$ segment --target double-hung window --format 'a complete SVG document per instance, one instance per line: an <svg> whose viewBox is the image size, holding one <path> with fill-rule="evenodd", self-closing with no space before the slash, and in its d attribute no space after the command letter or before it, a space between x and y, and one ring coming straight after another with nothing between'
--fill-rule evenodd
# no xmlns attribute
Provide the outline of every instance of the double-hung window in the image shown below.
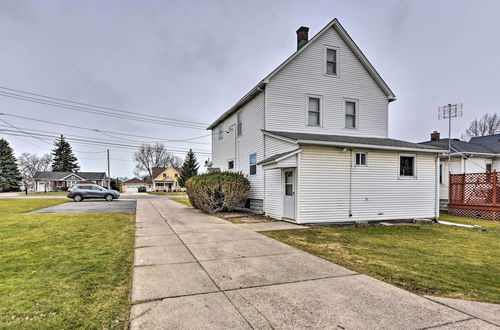
<svg viewBox="0 0 500 330"><path fill-rule="evenodd" d="M326 50L326 54L325 73L328 75L334 75L334 76L338 75L338 53L337 49L327 47Z"/></svg>
<svg viewBox="0 0 500 330"><path fill-rule="evenodd" d="M241 136L242 134L242 113L241 111L237 113L237 136Z"/></svg>
<svg viewBox="0 0 500 330"><path fill-rule="evenodd" d="M415 177L416 175L416 166L415 162L416 158L414 155L400 155L399 158L399 176L402 177Z"/></svg>
<svg viewBox="0 0 500 330"><path fill-rule="evenodd" d="M356 156L355 162L356 160L356 166L366 166L366 164L367 154L364 152L356 152Z"/></svg>
<svg viewBox="0 0 500 330"><path fill-rule="evenodd" d="M223 139L224 135L223 125L221 123L218 127L218 138L219 140Z"/></svg>
<svg viewBox="0 0 500 330"><path fill-rule="evenodd" d="M320 126L321 106L321 99L318 97L308 97L308 125L311 126Z"/></svg>
<svg viewBox="0 0 500 330"><path fill-rule="evenodd" d="M257 171L257 155L256 153L249 155L249 174L251 175L255 175Z"/></svg>
<svg viewBox="0 0 500 330"><path fill-rule="evenodd" d="M352 129L356 129L357 127L357 102L353 100L345 100L344 109L345 107L345 128Z"/></svg>

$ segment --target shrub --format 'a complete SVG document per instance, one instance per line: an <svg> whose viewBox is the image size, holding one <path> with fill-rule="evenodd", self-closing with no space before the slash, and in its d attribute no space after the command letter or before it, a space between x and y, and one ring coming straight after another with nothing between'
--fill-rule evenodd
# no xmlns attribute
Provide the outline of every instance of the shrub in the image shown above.
<svg viewBox="0 0 500 330"><path fill-rule="evenodd" d="M250 182L243 174L230 172L222 172L218 173L211 173L194 176L189 179L186 183L187 193L191 204L195 207L207 213L212 214L223 211L230 211L245 202L248 196L250 189Z"/></svg>

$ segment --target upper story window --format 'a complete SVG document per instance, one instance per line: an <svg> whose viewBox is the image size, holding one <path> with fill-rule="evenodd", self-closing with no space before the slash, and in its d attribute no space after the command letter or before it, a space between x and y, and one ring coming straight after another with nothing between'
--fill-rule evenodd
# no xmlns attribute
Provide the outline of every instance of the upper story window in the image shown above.
<svg viewBox="0 0 500 330"><path fill-rule="evenodd" d="M321 120L320 122L321 110L321 99L318 97L308 97L308 125L311 126L320 126Z"/></svg>
<svg viewBox="0 0 500 330"><path fill-rule="evenodd" d="M416 175L416 166L415 162L416 158L415 155L400 155L399 158L399 176L402 177L415 177Z"/></svg>
<svg viewBox="0 0 500 330"><path fill-rule="evenodd" d="M328 75L332 75L337 76L338 74L338 49L331 47L326 47L325 60L325 73Z"/></svg>
<svg viewBox="0 0 500 330"><path fill-rule="evenodd" d="M366 166L367 154L364 152L356 152L356 166Z"/></svg>
<svg viewBox="0 0 500 330"><path fill-rule="evenodd" d="M219 140L223 139L224 135L223 125L221 123L218 127L218 138Z"/></svg>
<svg viewBox="0 0 500 330"><path fill-rule="evenodd" d="M242 111L241 111L237 113L237 135L240 136L242 135Z"/></svg>
<svg viewBox="0 0 500 330"><path fill-rule="evenodd" d="M249 155L249 171L250 175L255 175L257 171L257 155L256 153Z"/></svg>
<svg viewBox="0 0 500 330"><path fill-rule="evenodd" d="M345 100L344 102L345 116L345 128L352 129L356 129L357 127L357 111L358 113L357 105L357 101L353 100Z"/></svg>

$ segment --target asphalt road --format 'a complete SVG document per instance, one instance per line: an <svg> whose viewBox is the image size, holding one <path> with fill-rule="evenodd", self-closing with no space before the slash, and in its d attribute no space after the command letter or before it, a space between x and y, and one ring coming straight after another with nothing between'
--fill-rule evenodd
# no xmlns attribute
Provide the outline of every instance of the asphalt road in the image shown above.
<svg viewBox="0 0 500 330"><path fill-rule="evenodd" d="M119 199L111 202L108 202L104 200L85 200L81 202L74 202L72 201L58 205L34 211L30 213L60 213L64 214L73 213L135 213L136 207L136 200L130 199Z"/></svg>

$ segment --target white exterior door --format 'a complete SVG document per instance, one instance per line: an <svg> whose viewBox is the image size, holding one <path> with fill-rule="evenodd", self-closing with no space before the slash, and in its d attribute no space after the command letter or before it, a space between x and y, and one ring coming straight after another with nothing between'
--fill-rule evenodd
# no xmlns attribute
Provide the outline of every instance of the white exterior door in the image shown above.
<svg viewBox="0 0 500 330"><path fill-rule="evenodd" d="M38 184L37 191L41 192L45 190L45 183L43 182L38 182Z"/></svg>
<svg viewBox="0 0 500 330"><path fill-rule="evenodd" d="M295 169L287 169L283 171L283 185L284 183L283 192L283 217L291 219L295 219Z"/></svg>

